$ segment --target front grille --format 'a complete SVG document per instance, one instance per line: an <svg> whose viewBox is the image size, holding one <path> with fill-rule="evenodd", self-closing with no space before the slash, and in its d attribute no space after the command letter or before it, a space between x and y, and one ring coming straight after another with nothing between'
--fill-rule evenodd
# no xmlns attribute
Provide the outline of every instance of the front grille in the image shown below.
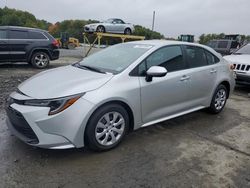
<svg viewBox="0 0 250 188"><path fill-rule="evenodd" d="M89 27L87 27L83 28L87 31L89 30Z"/></svg>
<svg viewBox="0 0 250 188"><path fill-rule="evenodd" d="M9 119L16 131L23 135L23 136L27 138L27 142L31 144L37 144L39 141L33 130L31 128L21 113L14 109L10 106L9 105L6 109L7 114Z"/></svg>
<svg viewBox="0 0 250 188"><path fill-rule="evenodd" d="M234 64L234 70L239 71L247 71L245 72L250 71L250 65L240 64Z"/></svg>

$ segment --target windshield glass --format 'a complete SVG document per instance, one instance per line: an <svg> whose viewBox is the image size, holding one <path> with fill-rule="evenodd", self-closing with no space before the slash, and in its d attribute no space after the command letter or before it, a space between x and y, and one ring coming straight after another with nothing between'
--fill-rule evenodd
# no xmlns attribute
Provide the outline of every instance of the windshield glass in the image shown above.
<svg viewBox="0 0 250 188"><path fill-rule="evenodd" d="M92 67L104 72L110 72L116 74L121 72L125 69L136 60L151 48L153 47L152 45L136 44L126 43L122 43L124 44L120 44L110 47L109 47L85 58L78 64L81 66L87 66Z"/></svg>
<svg viewBox="0 0 250 188"><path fill-rule="evenodd" d="M250 55L250 44L248 44L244 46L235 52L233 53L236 54L246 54Z"/></svg>
<svg viewBox="0 0 250 188"><path fill-rule="evenodd" d="M107 19L109 20L105 20L104 23L112 23L114 19Z"/></svg>

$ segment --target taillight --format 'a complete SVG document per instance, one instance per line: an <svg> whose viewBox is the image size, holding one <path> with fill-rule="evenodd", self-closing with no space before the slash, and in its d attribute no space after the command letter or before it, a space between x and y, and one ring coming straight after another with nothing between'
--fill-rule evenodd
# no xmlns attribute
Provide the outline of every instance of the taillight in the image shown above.
<svg viewBox="0 0 250 188"><path fill-rule="evenodd" d="M59 42L56 40L55 39L52 43L53 46L55 47L59 47Z"/></svg>

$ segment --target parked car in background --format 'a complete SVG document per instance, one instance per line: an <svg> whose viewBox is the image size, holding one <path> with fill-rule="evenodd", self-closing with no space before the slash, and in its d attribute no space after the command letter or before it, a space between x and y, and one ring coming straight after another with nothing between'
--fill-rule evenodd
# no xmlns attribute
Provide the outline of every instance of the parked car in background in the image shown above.
<svg viewBox="0 0 250 188"><path fill-rule="evenodd" d="M202 45L176 41L148 40L123 43L109 47L87 57L75 64L55 69L38 74L18 86L18 90L10 95L7 104L7 124L12 132L23 141L31 145L45 148L58 149L87 146L94 150L107 150L116 147L128 132L195 111L206 108L213 113L220 113L223 109L230 94L233 90L235 82L232 71L226 61L220 55L210 48Z"/></svg>
<svg viewBox="0 0 250 188"><path fill-rule="evenodd" d="M134 28L133 24L127 23L126 24L123 20L115 18L111 18L103 22L90 24L84 26L84 31L90 33L97 32L99 32L106 33L104 32L111 33L127 34L129 35L133 33L134 29Z"/></svg>
<svg viewBox="0 0 250 188"><path fill-rule="evenodd" d="M229 55L233 53L236 49L240 47L240 43L239 42L235 40L224 39L220 39L218 40L214 40L210 41L207 45L212 48L216 51L222 55Z"/></svg>
<svg viewBox="0 0 250 188"><path fill-rule="evenodd" d="M224 58L232 64L234 65L234 70L237 76L236 81L241 82L249 82L250 84L250 44L247 44L242 47L234 52L233 54L228 56L224 56Z"/></svg>
<svg viewBox="0 0 250 188"><path fill-rule="evenodd" d="M22 27L4 26L0 26L0 62L27 62L31 64L37 68L46 68L49 64L50 60L55 60L59 58L59 51L58 47L59 45L57 41L46 31L38 29Z"/></svg>

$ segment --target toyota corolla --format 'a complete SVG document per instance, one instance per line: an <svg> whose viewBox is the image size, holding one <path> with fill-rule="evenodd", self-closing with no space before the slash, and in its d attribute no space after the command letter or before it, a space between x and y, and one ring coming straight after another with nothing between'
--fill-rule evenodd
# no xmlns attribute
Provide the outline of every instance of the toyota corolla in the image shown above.
<svg viewBox="0 0 250 188"><path fill-rule="evenodd" d="M218 113L222 111L230 94L233 90L235 83L233 73L228 63L216 52L210 48L202 45L175 41L151 40L153 41L138 41L115 45L107 48L90 56L75 64L46 71L38 74L27 80L18 87L17 91L12 93L7 101L7 124L12 133L28 144L39 147L54 149L79 148L87 146L91 149L100 151L114 148L123 140L125 135L131 131L202 109L206 108L213 113Z"/></svg>

